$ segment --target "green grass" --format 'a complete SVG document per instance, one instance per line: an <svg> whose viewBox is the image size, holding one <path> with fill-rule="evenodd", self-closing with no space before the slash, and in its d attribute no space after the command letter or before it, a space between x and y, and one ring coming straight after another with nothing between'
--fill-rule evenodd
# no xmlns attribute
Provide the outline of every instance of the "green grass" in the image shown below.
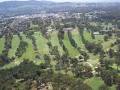
<svg viewBox="0 0 120 90"><path fill-rule="evenodd" d="M115 42L115 39L110 39L110 40L102 43L103 47L104 50L108 50L111 46L111 44Z"/></svg>
<svg viewBox="0 0 120 90"><path fill-rule="evenodd" d="M89 57L90 56L88 60L88 64L89 62L92 66L93 64L93 67L97 67L96 66L99 62L99 56L97 55L91 54L93 53L88 53Z"/></svg>
<svg viewBox="0 0 120 90"><path fill-rule="evenodd" d="M76 43L77 43L78 47L83 48L81 49L85 49L84 44L83 44L80 36L78 30L74 30L76 31L72 31L72 36Z"/></svg>
<svg viewBox="0 0 120 90"><path fill-rule="evenodd" d="M89 85L91 88L92 86L92 90L99 90L99 87L103 84L105 83L101 80L101 79L97 77L92 77L94 78L87 79L86 78L85 83Z"/></svg>
<svg viewBox="0 0 120 90"><path fill-rule="evenodd" d="M4 38L0 38L0 54L1 54L3 49L4 49L5 38L3 37Z"/></svg>
<svg viewBox="0 0 120 90"><path fill-rule="evenodd" d="M9 51L8 57L9 56L10 57L14 56L15 58L15 53L19 45L20 41L18 36L16 35L14 35L12 41L12 47Z"/></svg>
<svg viewBox="0 0 120 90"><path fill-rule="evenodd" d="M87 32L89 31L84 31L84 36L85 40L90 41L92 41L93 40L91 36L91 33Z"/></svg>
<svg viewBox="0 0 120 90"><path fill-rule="evenodd" d="M26 52L21 56L23 57L17 58L12 62L8 64L7 64L2 68L4 69L8 69L14 67L18 65L22 62L23 62L23 59L30 59L28 60L32 61L37 65L42 64L40 63L44 63L44 60L39 60L35 59L35 56L36 54L33 48L32 41L30 39L26 38L26 37L22 32L21 35L24 41L26 41L28 43L28 47L26 48Z"/></svg>
<svg viewBox="0 0 120 90"><path fill-rule="evenodd" d="M93 77L89 79L87 79L86 78L85 83L92 87L92 90L99 90L99 87L104 84L104 82L101 78L97 77ZM111 87L109 87L109 90L116 90L114 85Z"/></svg>
<svg viewBox="0 0 120 90"><path fill-rule="evenodd" d="M53 46L58 46L58 49L60 53L61 54L65 53L64 52L62 48L59 43L58 36L58 32L52 32L51 35L51 39L50 40Z"/></svg>
<svg viewBox="0 0 120 90"><path fill-rule="evenodd" d="M27 42L28 44L28 46L25 53L23 54L21 58L23 58L33 60L34 59L36 54L35 53L34 49L33 48L32 42L29 38L25 38L27 37L23 34L22 35L23 40Z"/></svg>
<svg viewBox="0 0 120 90"><path fill-rule="evenodd" d="M32 41L28 38L26 38L26 37L22 32L21 35L23 39L24 42L25 40L28 44L28 48L27 46L26 51L22 56L23 57L17 58L12 62L8 64L7 64L3 67L1 68L5 69L12 68L18 65L22 62L23 62L23 59L30 59L28 60L32 61L37 65L42 64L40 63L44 63L44 60L41 60L35 59L36 53L33 48L33 46ZM48 54L49 53L49 49L47 45L47 40L41 35L42 34L38 32L34 34L35 37L37 42L38 50L41 52L39 53L43 55L44 54ZM11 43L15 43L16 41L16 39L15 39L11 41L13 42ZM12 54L10 54L12 57L13 53L10 49L10 52L12 52ZM18 46L16 45L15 45L16 47ZM15 51L15 50L16 49L12 50Z"/></svg>
<svg viewBox="0 0 120 90"><path fill-rule="evenodd" d="M69 54L71 57L75 57L75 56L79 55L79 54L78 50L73 47L70 42L66 31L64 37L63 43L64 41L65 46L68 50Z"/></svg>
<svg viewBox="0 0 120 90"><path fill-rule="evenodd" d="M28 46L25 53L23 54L21 58L16 58L15 62L13 62L7 66L10 67L14 66L14 64L17 65L21 62L22 62L24 58L31 60L35 63L37 64L44 63L44 61L42 57L41 60L39 60L35 59L36 53L33 48L33 46L32 41L28 38L26 38L26 37L22 32L21 35L24 41L26 41L28 44ZM49 54L49 48L47 44L48 40L42 36L41 32L35 32L33 36L35 37L38 50L38 51L43 58L44 53L45 54ZM91 35L88 31L84 31L84 38L89 41L94 42L100 42L100 40L102 44L104 49L105 50L109 48L110 48L111 43L115 41L114 37L113 39L112 37L109 41L105 42L104 43L103 36L104 35L96 35L96 38L94 39L92 39ZM63 42L66 47L68 50L70 56L73 57L78 56L80 54L77 49L74 48L71 44L68 37L67 32L65 32L64 38ZM51 37L49 40L50 40L53 46L58 46L58 49L61 54L65 53L64 52L62 48L59 43L58 36L57 37L58 32L57 31L53 31L55 32L50 33ZM15 53L20 41L19 40L18 36L16 35L14 35L12 41L12 47L9 52L9 57L15 56ZM79 47L80 47L87 52L88 52L85 48L83 43L82 42L81 38L77 29L74 31L72 31L72 34L73 38L76 42L78 46ZM94 55L90 53L88 53L90 57L88 60L88 64L89 63L95 67L99 61L99 57L98 55ZM1 44L0 51L1 53L4 48L4 38L1 38L0 41L0 46ZM54 62L50 62L54 65L57 63Z"/></svg>
<svg viewBox="0 0 120 90"><path fill-rule="evenodd" d="M14 67L19 65L23 60L21 59L22 60L17 59L16 60L8 64L4 65L1 69L7 69L14 68Z"/></svg>
<svg viewBox="0 0 120 90"><path fill-rule="evenodd" d="M49 48L47 44L48 40L44 38L40 32L35 32L34 36L36 39L36 43L38 48L38 52L39 51L41 55L48 54L49 54Z"/></svg>

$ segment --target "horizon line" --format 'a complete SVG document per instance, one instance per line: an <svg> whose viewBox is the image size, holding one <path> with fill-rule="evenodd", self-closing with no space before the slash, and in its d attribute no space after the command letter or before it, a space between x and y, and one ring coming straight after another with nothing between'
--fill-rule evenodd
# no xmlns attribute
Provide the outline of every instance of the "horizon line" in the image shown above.
<svg viewBox="0 0 120 90"><path fill-rule="evenodd" d="M92 1L57 1L43 0L9 0L7 1L0 1L0 3L5 2L19 2L24 1L31 2L29 1L36 2L48 2L46 1L50 2L61 3L120 3L120 1L114 1L116 2L111 1L107 2L109 1L97 1L99 2L95 1L90 2Z"/></svg>

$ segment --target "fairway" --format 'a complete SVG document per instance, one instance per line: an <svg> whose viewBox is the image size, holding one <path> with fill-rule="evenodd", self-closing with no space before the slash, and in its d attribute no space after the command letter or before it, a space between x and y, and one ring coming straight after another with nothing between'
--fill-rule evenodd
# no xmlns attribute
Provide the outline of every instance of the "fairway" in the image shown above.
<svg viewBox="0 0 120 90"><path fill-rule="evenodd" d="M41 55L48 54L49 54L49 48L47 44L48 40L44 38L40 32L36 32L34 33L34 37L35 37L38 50Z"/></svg>
<svg viewBox="0 0 120 90"><path fill-rule="evenodd" d="M85 49L84 44L83 44L80 36L78 30L74 30L76 31L72 31L72 36L75 41L77 44L77 46L83 49Z"/></svg>
<svg viewBox="0 0 120 90"><path fill-rule="evenodd" d="M24 41L28 43L28 46L25 53L22 55L22 58L25 59L33 60L35 57L35 52L33 48L32 42L29 38L25 38L27 37L23 34L21 35Z"/></svg>
<svg viewBox="0 0 120 90"><path fill-rule="evenodd" d="M15 57L15 53L19 45L20 41L19 37L16 35L14 35L12 39L12 47L9 51L8 57L9 55L10 59L11 57Z"/></svg>
<svg viewBox="0 0 120 90"><path fill-rule="evenodd" d="M5 49L4 48L5 38L3 37L4 38L0 38L0 54L3 52L1 51Z"/></svg>
<svg viewBox="0 0 120 90"><path fill-rule="evenodd" d="M90 41L92 41L91 33L85 30L83 35L84 35L85 40Z"/></svg>
<svg viewBox="0 0 120 90"><path fill-rule="evenodd" d="M68 50L70 56L74 57L78 55L79 55L79 54L78 50L73 47L70 42L68 37L67 33L65 33L63 43L64 41L65 46Z"/></svg>
<svg viewBox="0 0 120 90"><path fill-rule="evenodd" d="M56 31L55 33L55 31L51 33L51 37L50 40L53 46L58 46L58 49L60 53L61 54L65 53L64 52L62 48L59 43L58 36L58 32Z"/></svg>
<svg viewBox="0 0 120 90"><path fill-rule="evenodd" d="M75 0L17 0L1 0L0 5L0 90L120 90L120 5L119 0L106 0L104 3L104 0L87 0L85 1Z"/></svg>

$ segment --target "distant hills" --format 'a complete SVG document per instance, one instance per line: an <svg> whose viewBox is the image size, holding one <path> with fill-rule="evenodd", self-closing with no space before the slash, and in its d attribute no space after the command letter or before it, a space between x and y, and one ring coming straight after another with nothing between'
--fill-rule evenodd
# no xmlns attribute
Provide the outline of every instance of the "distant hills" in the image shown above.
<svg viewBox="0 0 120 90"><path fill-rule="evenodd" d="M119 9L119 5L120 5L119 3L98 3L100 4L94 3L76 3L68 2L62 3L58 3L47 1L7 1L5 2L1 2L0 5L0 15L9 16L19 15L28 14L40 13L41 11L52 12L62 12L60 11L64 12L62 11L75 12L86 12L94 10L104 10L108 11L112 9L110 8Z"/></svg>

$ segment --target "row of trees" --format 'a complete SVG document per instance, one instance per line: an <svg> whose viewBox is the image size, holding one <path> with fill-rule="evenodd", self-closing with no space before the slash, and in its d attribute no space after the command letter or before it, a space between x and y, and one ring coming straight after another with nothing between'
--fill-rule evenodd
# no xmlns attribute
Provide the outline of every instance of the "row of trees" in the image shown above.
<svg viewBox="0 0 120 90"><path fill-rule="evenodd" d="M28 48L28 43L24 41L20 41L19 47L17 49L15 54L17 57L21 57L26 51L27 46Z"/></svg>
<svg viewBox="0 0 120 90"><path fill-rule="evenodd" d="M84 37L84 26L78 26L80 37L84 45L86 43L87 41Z"/></svg>
<svg viewBox="0 0 120 90"><path fill-rule="evenodd" d="M4 50L2 52L3 55L8 56L9 49L12 48L11 43L12 45L12 41L13 35L12 34L9 34L5 35L5 37Z"/></svg>
<svg viewBox="0 0 120 90"><path fill-rule="evenodd" d="M103 48L101 44L100 43L88 42L85 44L86 49L91 53L97 54L103 52Z"/></svg>
<svg viewBox="0 0 120 90"><path fill-rule="evenodd" d="M68 37L71 44L74 48L77 48L77 44L73 38L72 39L72 35L70 31L68 31Z"/></svg>
<svg viewBox="0 0 120 90"><path fill-rule="evenodd" d="M38 50L35 37L33 36L34 32L32 31L26 31L25 33L26 37L30 39L31 41L32 39L32 43L34 51L38 51Z"/></svg>
<svg viewBox="0 0 120 90"><path fill-rule="evenodd" d="M1 55L0 53L0 61L1 59L0 63L1 61L0 65L3 66L4 64L9 63L12 59L11 60L8 56L9 50L10 49L12 48L11 44L12 46L12 41L13 35L11 34L6 34L5 37L4 50L3 50Z"/></svg>
<svg viewBox="0 0 120 90"><path fill-rule="evenodd" d="M59 43L60 45L63 49L66 54L69 55L69 53L63 42L64 37L64 33L66 32L63 31L59 31L58 34Z"/></svg>

